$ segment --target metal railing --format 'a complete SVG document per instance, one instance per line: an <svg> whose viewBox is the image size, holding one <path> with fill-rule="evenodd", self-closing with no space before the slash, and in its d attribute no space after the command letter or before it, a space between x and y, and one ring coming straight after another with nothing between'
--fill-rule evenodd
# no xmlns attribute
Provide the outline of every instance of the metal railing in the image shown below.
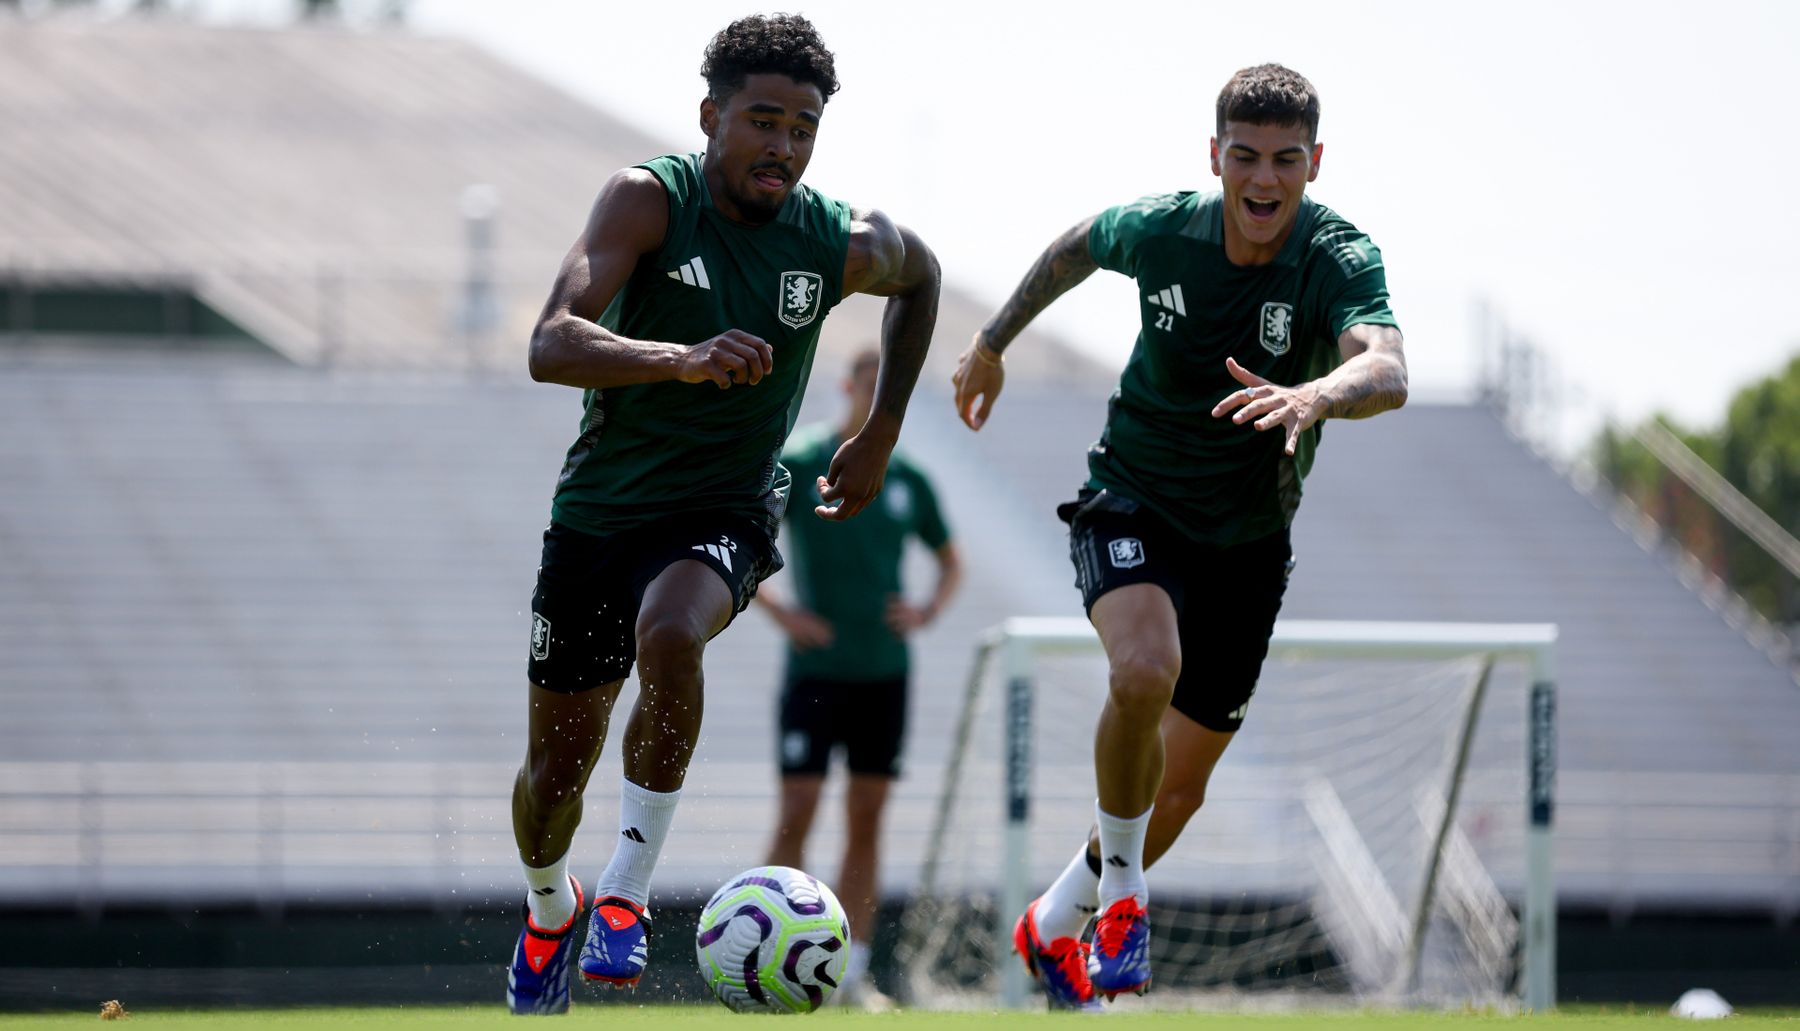
<svg viewBox="0 0 1800 1031"><path fill-rule="evenodd" d="M1479 397L1498 412L1511 433L1545 458L1579 489L1591 495L1602 489L1624 516L1617 521L1646 548L1673 547L1681 579L1755 647L1789 670L1800 683L1800 567L1800 542L1667 429L1650 419L1631 429L1604 414L1590 427L1573 426L1574 413L1570 401L1581 397L1581 391L1567 382L1549 353L1511 329L1491 306L1479 305L1476 312L1476 330L1481 356ZM1618 484L1606 483L1584 450L1601 434L1637 443L1729 532L1742 535L1784 578L1781 611L1761 612L1741 595L1740 587L1719 574L1673 532L1632 500Z"/></svg>

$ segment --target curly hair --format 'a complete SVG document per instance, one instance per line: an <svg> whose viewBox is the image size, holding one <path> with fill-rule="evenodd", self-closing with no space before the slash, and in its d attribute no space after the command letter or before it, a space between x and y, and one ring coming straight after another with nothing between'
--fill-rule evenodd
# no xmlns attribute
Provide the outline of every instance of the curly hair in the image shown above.
<svg viewBox="0 0 1800 1031"><path fill-rule="evenodd" d="M816 86L827 101L839 88L832 52L827 49L813 24L801 14L752 15L732 22L712 39L705 51L701 74L708 84L708 96L721 105L743 87L749 74L776 73Z"/></svg>
<svg viewBox="0 0 1800 1031"><path fill-rule="evenodd" d="M1227 120L1260 125L1305 126L1310 141L1316 141L1320 112L1320 101L1316 90L1304 76L1279 64L1271 63L1243 69L1235 73L1220 92L1216 105L1217 136L1223 139Z"/></svg>

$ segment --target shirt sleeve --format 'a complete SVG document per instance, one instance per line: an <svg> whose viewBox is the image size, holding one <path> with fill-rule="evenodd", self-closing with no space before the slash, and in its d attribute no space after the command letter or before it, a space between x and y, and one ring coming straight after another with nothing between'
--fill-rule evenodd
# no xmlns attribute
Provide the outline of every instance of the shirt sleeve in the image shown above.
<svg viewBox="0 0 1800 1031"><path fill-rule="evenodd" d="M1353 325L1370 324L1399 326L1391 307L1381 252L1367 236L1359 232L1350 232L1331 240L1327 249L1338 274L1338 285L1325 300L1324 322L1330 329L1330 338L1334 341Z"/></svg>
<svg viewBox="0 0 1800 1031"><path fill-rule="evenodd" d="M1157 229L1161 220L1178 200L1178 195L1151 195L1130 203L1107 209L1095 218L1088 235L1088 245L1091 256L1100 267L1135 278L1135 255L1138 243Z"/></svg>
<svg viewBox="0 0 1800 1031"><path fill-rule="evenodd" d="M913 476L915 507L914 530L925 545L935 551L949 542L950 532L942 513L934 491L928 479L921 473Z"/></svg>

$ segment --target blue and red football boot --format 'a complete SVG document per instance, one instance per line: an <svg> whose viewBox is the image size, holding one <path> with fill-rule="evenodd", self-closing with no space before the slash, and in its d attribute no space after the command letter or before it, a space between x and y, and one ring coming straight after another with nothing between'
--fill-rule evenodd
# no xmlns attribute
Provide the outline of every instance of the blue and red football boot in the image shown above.
<svg viewBox="0 0 1800 1031"><path fill-rule="evenodd" d="M1089 975L1089 946L1078 939L1070 937L1057 938L1046 944L1040 939L1034 915L1038 900L1033 900L1015 924L1013 939L1014 948L1044 992L1052 1008L1081 1010L1097 1008L1098 1004Z"/></svg>
<svg viewBox="0 0 1800 1031"><path fill-rule="evenodd" d="M575 938L573 930L583 908L582 891L579 883L572 875L569 880L576 899L574 914L559 929L547 930L538 927L531 918L529 907L525 908L524 923L511 964L506 995L508 1006L515 1015L545 1015L566 1013L570 1005L569 958Z"/></svg>
<svg viewBox="0 0 1800 1031"><path fill-rule="evenodd" d="M646 908L616 895L595 900L587 937L579 959L579 968L584 979L618 988L634 987L638 984L647 964L647 941L653 929Z"/></svg>
<svg viewBox="0 0 1800 1031"><path fill-rule="evenodd" d="M1089 961L1089 972L1094 991L1110 1001L1118 994L1132 992L1141 995L1150 987L1151 971L1149 959L1150 925L1148 914L1135 896L1126 896L1104 908L1097 919Z"/></svg>

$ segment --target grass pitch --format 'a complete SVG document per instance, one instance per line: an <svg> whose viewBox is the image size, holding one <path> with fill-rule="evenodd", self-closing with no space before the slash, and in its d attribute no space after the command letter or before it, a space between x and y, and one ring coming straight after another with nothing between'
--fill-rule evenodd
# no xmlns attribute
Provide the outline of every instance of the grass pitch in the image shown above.
<svg viewBox="0 0 1800 1031"><path fill-rule="evenodd" d="M1439 1028L1495 1029L1514 1026L1521 1031L1567 1028L1585 1030L1689 1027L1663 1010L1584 1008L1539 1015L1513 1016L1484 1013L1345 1011L1269 1014L1194 1012L1116 1012L1097 1018L1145 1031L1418 1031ZM123 1020L102 1022L100 1026L134 1028L253 1029L257 1031L301 1031L314 1028L499 1029L519 1030L521 1021L496 1007L417 1007L135 1012ZM1095 1016L1033 1012L938 1013L917 1011L871 1014L829 1010L806 1018L805 1028L848 1028L859 1031L1045 1031L1046 1023L1073 1029ZM745 1031L764 1018L734 1014L718 1007L591 1005L577 1008L547 1026L571 1028L602 1027L634 1031ZM0 1014L0 1023L11 1031L47 1028L96 1027L99 1005L93 1013L46 1015ZM1739 1013L1730 1019L1730 1027L1800 1027L1800 1013L1789 1011Z"/></svg>

